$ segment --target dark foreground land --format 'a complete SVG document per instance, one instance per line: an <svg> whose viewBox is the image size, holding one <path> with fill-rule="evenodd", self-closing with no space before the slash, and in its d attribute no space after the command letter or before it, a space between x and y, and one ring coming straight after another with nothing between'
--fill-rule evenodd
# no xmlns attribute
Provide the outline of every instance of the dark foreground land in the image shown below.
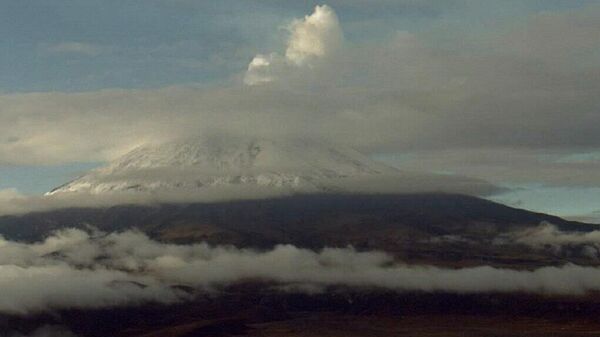
<svg viewBox="0 0 600 337"><path fill-rule="evenodd" d="M284 336L295 337L321 336L325 337L360 336L374 336L378 337L391 336L434 337L492 336L496 337L521 336L536 337L559 336L600 336L600 324L579 320L557 322L536 318L518 318L502 316L435 315L417 315L404 317L399 319L394 317L370 317L346 315L322 315L303 317L296 319L259 325L255 326L256 331L247 335L266 337Z"/></svg>
<svg viewBox="0 0 600 337"><path fill-rule="evenodd" d="M333 337L362 336L529 336L600 336L600 295L581 297L551 297L522 294L481 294L473 295L410 293L399 294L387 291L336 289L323 294L289 294L264 290L258 291L255 285L243 285L226 290L218 295L202 296L193 302L175 305L153 305L95 310L71 310L26 316L5 316L0 319L0 334L17 331L25 335L41 326L61 326L69 329L79 336L101 337L159 337L278 336L329 336Z"/></svg>

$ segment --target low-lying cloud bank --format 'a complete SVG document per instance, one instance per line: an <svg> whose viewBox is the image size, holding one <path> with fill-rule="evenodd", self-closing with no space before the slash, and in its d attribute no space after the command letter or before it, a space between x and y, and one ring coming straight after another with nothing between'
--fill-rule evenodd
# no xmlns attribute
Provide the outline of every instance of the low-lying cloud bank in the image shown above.
<svg viewBox="0 0 600 337"><path fill-rule="evenodd" d="M543 222L539 226L501 235L494 240L494 244L520 244L528 246L536 250L548 251L560 256L582 256L596 261L600 260L600 230L582 232L572 231L562 231L557 226L547 222Z"/></svg>
<svg viewBox="0 0 600 337"><path fill-rule="evenodd" d="M402 291L438 291L468 293L491 292L524 292L550 294L581 294L600 290L600 269L570 265L559 267L546 267L531 271L498 269L487 266L459 269L446 269L429 266L406 266L382 252L358 252L352 248L327 248L317 252L282 244L269 251L262 252L226 246L212 247L206 244L182 245L165 244L153 241L143 234L135 231L108 234L99 232L70 229L57 232L42 242L29 245L0 239L0 288L3 294L0 298L0 313L20 314L65 308L92 308L153 302L170 303L192 299L194 295L181 286L191 287L197 292L216 291L220 287L246 280L259 280L273 282L295 291L319 291L328 286L342 285L354 287L378 287Z"/></svg>
<svg viewBox="0 0 600 337"><path fill-rule="evenodd" d="M595 244L600 243L600 230L585 232L570 232L562 231L556 226L550 223L544 222L539 225L539 226L516 233L514 236L516 242L534 246L539 245L556 245L579 244Z"/></svg>

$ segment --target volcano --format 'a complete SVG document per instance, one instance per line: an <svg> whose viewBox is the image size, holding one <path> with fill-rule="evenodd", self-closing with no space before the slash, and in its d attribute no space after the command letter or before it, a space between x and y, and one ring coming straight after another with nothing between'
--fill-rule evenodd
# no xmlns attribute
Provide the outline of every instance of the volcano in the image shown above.
<svg viewBox="0 0 600 337"><path fill-rule="evenodd" d="M159 240L181 243L204 242L262 249L281 244L291 244L312 249L352 246L367 250L379 250L390 252L406 261L449 264L464 263L478 264L483 261L500 265L528 264L533 265L547 263L548 254L530 254L512 246L501 246L494 244L501 235L549 223L567 231L586 232L596 230L594 226L568 221L556 217L513 208L483 199L480 195L494 191L495 187L485 182L467 178L405 172L378 162L352 149L310 140L294 140L276 141L264 139L217 137L204 137L141 146L108 164L47 193L46 198L74 200L111 200L109 204L92 207L87 204L15 216L0 217L0 234L10 238L29 241L40 240L56 229L93 227L108 232L119 231L136 228ZM550 255L550 259L557 263L565 256ZM576 257L583 256L583 251L570 254ZM578 259L569 259L574 262L585 263Z"/></svg>
<svg viewBox="0 0 600 337"><path fill-rule="evenodd" d="M201 243L226 250L234 246L250 252L266 252L278 247L296 247L316 252L349 247L361 252L385 252L395 261L417 268L477 269L501 268L526 271L570 265L599 266L600 251L593 242L573 242L559 246L529 244L522 238L541 233L558 233L568 238L580 238L598 230L596 226L502 205L479 197L496 189L490 184L472 179L405 172L375 161L355 150L314 141L216 138L209 137L142 146L108 164L47 193L47 199L79 200L116 200L111 205L71 206L47 211L0 217L0 237L25 243L39 242L64 228L77 228L95 233L95 237L137 230L175 250L181 245ZM0 315L0 333L17 325L28 331L58 322L82 336L282 336L281 331L303 331L311 321L311 331L323 331L319 335L342 336L395 336L399 317L419 318L412 331L420 331L432 320L460 320L472 324L472 315L489 319L471 328L506 332L506 323L524 315L564 318L566 313L580 315L568 326L589 324L598 313L598 297L576 298L491 294L467 295L462 294L397 292L367 287L332 287L321 293L294 293L292 288L278 288L267 280L245 279L219 290L218 296L196 296L189 302L166 305L143 303L121 308L79 309L62 310L57 314L26 317ZM119 198L123 196L157 196L156 202L135 203L145 198ZM564 331L565 325L539 327L548 335L546 331ZM530 327L532 320L527 320L512 328L517 332ZM174 288L192 294L195 290L184 284L174 284ZM145 284L132 283L125 286L143 289ZM361 326L377 326L376 330L360 330ZM441 335L437 330L423 336ZM60 259L61 251L49 254ZM597 325L585 326L591 330Z"/></svg>

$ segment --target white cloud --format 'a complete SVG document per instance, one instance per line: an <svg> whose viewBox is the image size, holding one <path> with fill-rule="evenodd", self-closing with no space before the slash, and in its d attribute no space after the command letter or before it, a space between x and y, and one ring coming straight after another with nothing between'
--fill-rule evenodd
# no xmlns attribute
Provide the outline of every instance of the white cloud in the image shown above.
<svg viewBox="0 0 600 337"><path fill-rule="evenodd" d="M537 227L518 232L511 234L515 242L530 245L542 247L545 245L554 245L559 246L573 244L595 244L600 245L600 230L581 232L568 232L562 231L554 225L549 223L542 223Z"/></svg>
<svg viewBox="0 0 600 337"><path fill-rule="evenodd" d="M273 281L293 291L314 291L327 286L343 285L355 287L377 287L400 291L440 291L464 293L499 292L520 292L579 295L600 290L600 269L570 265L559 267L545 267L530 271L499 269L486 266L457 269L447 269L429 266L407 266L380 252L358 252L351 248L327 248L317 252L286 245L277 246L272 250L262 252L225 246L212 247L203 243L192 245L175 245L156 242L136 231L108 234L96 232L91 234L77 230L63 230L42 242L34 244L17 243L0 239L0 287L4 290L0 301L0 313L27 313L66 308L93 308L141 303L151 301L170 303L194 298L189 294L177 289L171 285L187 285L199 292L213 291L218 287L250 279Z"/></svg>
<svg viewBox="0 0 600 337"><path fill-rule="evenodd" d="M269 55L265 55L259 54L254 57L248 66L248 68L244 78L244 83L247 85L257 85L272 82L277 78L277 68L285 68L285 61L276 52Z"/></svg>
<svg viewBox="0 0 600 337"><path fill-rule="evenodd" d="M342 47L343 35L338 18L331 7L325 5L316 7L313 13L300 20L294 20L289 27L290 34L284 56L277 53L272 53L268 55L257 54L249 65L243 81L248 85L254 85L272 82L290 72L299 72L306 68L310 69L316 66L316 62L322 62L329 58L334 57L336 52Z"/></svg>
<svg viewBox="0 0 600 337"><path fill-rule="evenodd" d="M325 5L315 7L314 13L304 18L304 20L297 20L292 23L290 27L291 34L285 54L285 58L297 65L300 66L310 62L312 58L321 58L331 55L341 47L343 36L339 21L333 9Z"/></svg>
<svg viewBox="0 0 600 337"><path fill-rule="evenodd" d="M528 246L536 250L552 254L559 257L583 258L594 261L600 260L600 230L586 231L579 232L575 231L563 231L556 226L547 222L543 222L539 226L509 233L498 236L494 241L495 244L520 244Z"/></svg>

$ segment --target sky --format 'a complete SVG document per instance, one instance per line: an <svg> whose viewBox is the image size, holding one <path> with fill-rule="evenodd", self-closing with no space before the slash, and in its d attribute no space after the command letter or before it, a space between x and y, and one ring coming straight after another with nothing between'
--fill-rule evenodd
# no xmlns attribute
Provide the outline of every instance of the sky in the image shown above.
<svg viewBox="0 0 600 337"><path fill-rule="evenodd" d="M600 1L568 0L371 0L332 0L328 2L256 0L203 1L199 0L43 0L17 1L1 0L0 29L5 34L0 41L0 194L36 195L58 186L142 143L207 132L275 137L310 137L343 143L402 169L481 178L508 190L491 198L511 205L581 219L600 221L600 95Z"/></svg>

